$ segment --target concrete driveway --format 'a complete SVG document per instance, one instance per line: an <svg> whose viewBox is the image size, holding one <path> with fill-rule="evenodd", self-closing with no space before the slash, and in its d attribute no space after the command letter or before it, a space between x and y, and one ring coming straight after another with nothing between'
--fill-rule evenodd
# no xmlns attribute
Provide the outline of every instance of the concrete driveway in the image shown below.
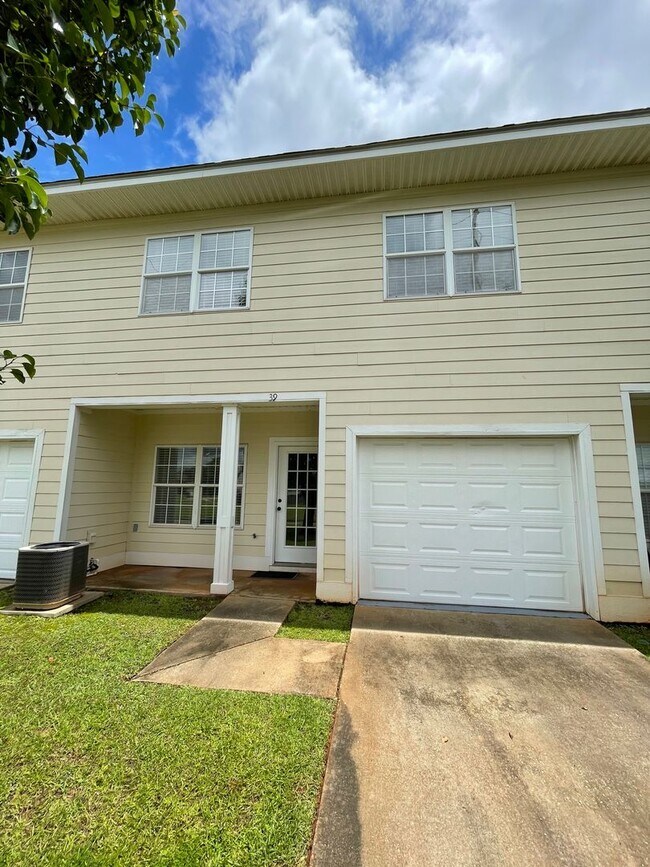
<svg viewBox="0 0 650 867"><path fill-rule="evenodd" d="M650 865L650 665L640 654L597 623L587 620L357 606L340 688L340 698L312 856L312 867L396 867L441 865Z"/></svg>

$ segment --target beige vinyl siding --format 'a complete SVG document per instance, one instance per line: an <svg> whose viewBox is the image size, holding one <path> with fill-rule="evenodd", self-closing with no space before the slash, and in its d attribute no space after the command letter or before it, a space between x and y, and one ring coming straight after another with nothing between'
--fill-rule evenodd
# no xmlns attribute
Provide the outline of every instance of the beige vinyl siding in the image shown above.
<svg viewBox="0 0 650 867"><path fill-rule="evenodd" d="M3 427L29 426L36 415L48 430L35 514L35 535L51 527L69 400L78 397L310 391L327 392L327 435L324 581L344 582L344 526L345 426L353 424L457 424L582 422L591 424L608 594L637 597L640 579L619 387L621 382L650 382L648 334L650 306L650 173L636 168L585 174L423 189L306 202L44 228L35 244L23 324L4 330L7 343L33 351L39 361L38 379L23 388L12 388L11 406L2 405ZM522 294L383 301L382 213L509 201L515 203ZM237 226L254 226L250 311L209 312L142 318L137 317L145 236Z"/></svg>
<svg viewBox="0 0 650 867"><path fill-rule="evenodd" d="M86 540L91 532L96 536L91 548L91 556L98 558L102 566L113 565L123 559L126 548L126 533L130 510L135 437L135 419L133 413L116 410L86 411L80 413L74 476L66 531L63 535L67 538Z"/></svg>

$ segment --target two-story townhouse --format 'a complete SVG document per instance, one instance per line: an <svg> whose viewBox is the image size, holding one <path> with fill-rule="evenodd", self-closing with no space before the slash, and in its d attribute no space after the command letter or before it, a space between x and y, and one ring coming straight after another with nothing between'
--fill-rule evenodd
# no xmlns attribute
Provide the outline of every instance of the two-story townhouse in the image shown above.
<svg viewBox="0 0 650 867"><path fill-rule="evenodd" d="M54 216L31 244L23 236L0 239L0 317L3 346L36 355L39 375L25 386L5 385L0 402L0 577L11 578L19 545L61 538L89 539L102 570L131 565L213 568L212 592L229 593L234 569L313 569L318 597L587 612L606 621L650 618L650 582L646 538L650 533L650 111L643 110L87 179L48 186Z"/></svg>

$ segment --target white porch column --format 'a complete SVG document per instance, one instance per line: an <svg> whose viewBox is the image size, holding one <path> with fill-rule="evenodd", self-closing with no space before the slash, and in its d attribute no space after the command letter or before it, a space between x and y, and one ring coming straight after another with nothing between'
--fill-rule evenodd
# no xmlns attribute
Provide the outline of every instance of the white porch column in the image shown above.
<svg viewBox="0 0 650 867"><path fill-rule="evenodd" d="M220 457L219 485L217 511L214 567L211 592L215 594L229 594L234 588L232 576L238 456L239 446L240 411L238 406L223 406Z"/></svg>

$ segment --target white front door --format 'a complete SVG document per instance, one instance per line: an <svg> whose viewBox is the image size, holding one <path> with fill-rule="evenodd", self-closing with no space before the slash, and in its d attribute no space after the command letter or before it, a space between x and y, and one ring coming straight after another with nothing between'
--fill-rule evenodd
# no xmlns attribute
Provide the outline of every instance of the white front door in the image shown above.
<svg viewBox="0 0 650 867"><path fill-rule="evenodd" d="M317 494L318 472L318 453L316 448L283 446L278 449L278 476L276 504L275 561L279 563L312 564L316 562Z"/></svg>
<svg viewBox="0 0 650 867"><path fill-rule="evenodd" d="M29 496L32 480L33 442L17 440L0 442L0 579L13 579L15 575L18 549L25 543L26 526Z"/></svg>
<svg viewBox="0 0 650 867"><path fill-rule="evenodd" d="M574 499L573 461L569 440L529 438L397 439L363 440L360 447L359 498L359 590L361 598L453 604L576 611L583 609Z"/></svg>

